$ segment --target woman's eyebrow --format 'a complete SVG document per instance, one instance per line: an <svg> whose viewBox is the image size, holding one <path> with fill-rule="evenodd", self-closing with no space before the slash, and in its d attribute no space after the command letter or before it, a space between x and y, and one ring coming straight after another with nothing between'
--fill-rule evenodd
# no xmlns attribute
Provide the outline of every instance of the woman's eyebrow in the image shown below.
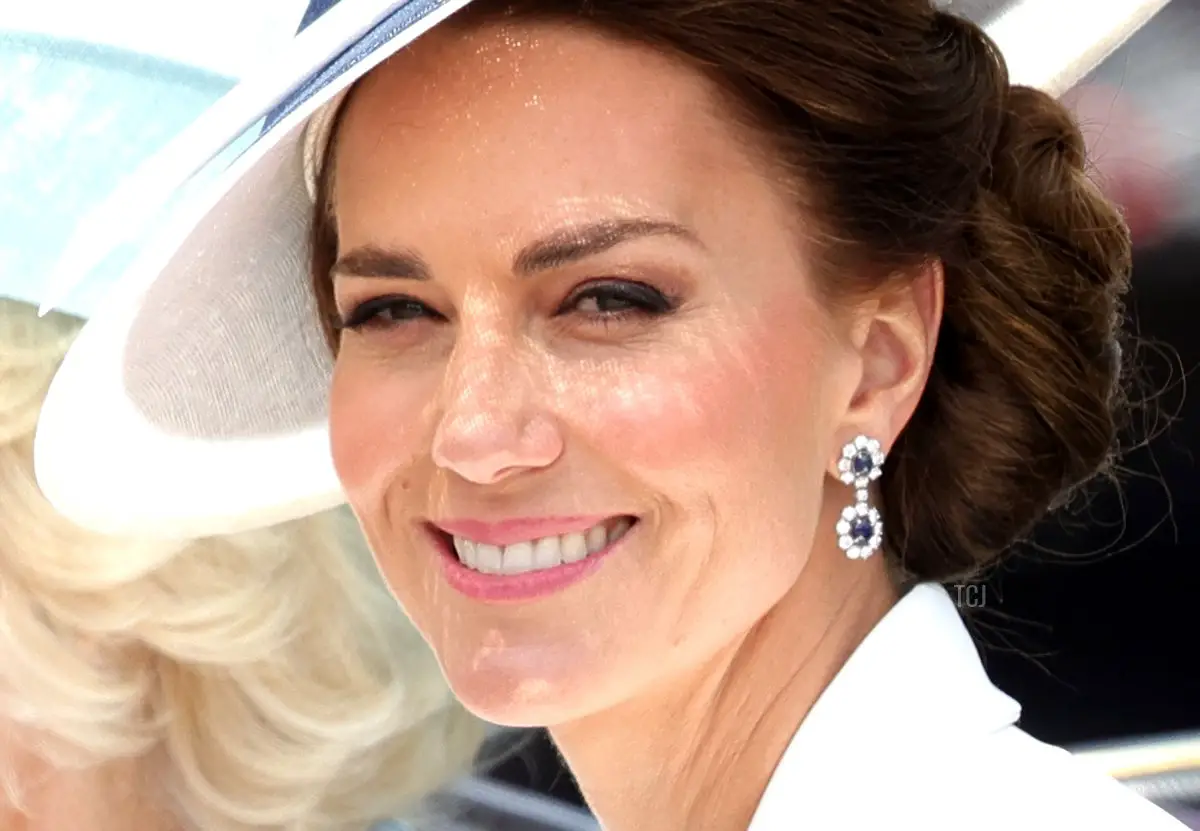
<svg viewBox="0 0 1200 831"><path fill-rule="evenodd" d="M556 268L591 257L633 240L654 236L673 236L700 247L701 243L694 231L678 223L650 218L622 218L604 220L558 229L524 246L513 259L513 273L524 276ZM371 277L425 281L432 279L432 270L420 255L409 249L390 249L372 245L366 245L354 249L341 256L330 271L336 277Z"/></svg>
<svg viewBox="0 0 1200 831"><path fill-rule="evenodd" d="M366 245L354 249L341 256L330 269L333 277L345 277L403 279L426 281L432 279L432 271L423 259L415 252L405 249L388 249L373 245Z"/></svg>
<svg viewBox="0 0 1200 831"><path fill-rule="evenodd" d="M621 218L605 220L559 229L525 246L514 258L513 273L525 276L541 271L557 268L598 254L633 240L653 236L674 236L699 247L701 243L694 231L678 223L650 218Z"/></svg>

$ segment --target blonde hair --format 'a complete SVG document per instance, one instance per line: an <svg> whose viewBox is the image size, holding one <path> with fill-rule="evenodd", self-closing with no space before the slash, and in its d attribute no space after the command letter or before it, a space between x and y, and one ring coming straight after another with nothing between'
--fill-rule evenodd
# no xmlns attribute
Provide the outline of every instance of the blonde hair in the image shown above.
<svg viewBox="0 0 1200 831"><path fill-rule="evenodd" d="M453 702L432 656L384 589L350 519L336 512L255 533L178 543L106 538L73 527L54 512L36 488L31 463L33 432L46 387L80 323L62 315L39 319L29 306L0 299L0 716L36 739L36 753L54 766L76 768L125 759L150 759L167 804L185 826L209 831L351 829L396 814L467 766L483 737L482 726Z"/></svg>

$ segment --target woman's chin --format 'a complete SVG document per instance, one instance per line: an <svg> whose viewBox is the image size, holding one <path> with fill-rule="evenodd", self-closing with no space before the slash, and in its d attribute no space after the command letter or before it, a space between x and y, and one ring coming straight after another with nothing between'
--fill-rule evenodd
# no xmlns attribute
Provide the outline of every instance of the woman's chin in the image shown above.
<svg viewBox="0 0 1200 831"><path fill-rule="evenodd" d="M500 726L517 728L547 727L581 718L596 709L595 704L585 692L587 685L582 677L574 678L549 679L545 674L526 676L512 672L478 671L446 673L452 692L467 710L483 720Z"/></svg>

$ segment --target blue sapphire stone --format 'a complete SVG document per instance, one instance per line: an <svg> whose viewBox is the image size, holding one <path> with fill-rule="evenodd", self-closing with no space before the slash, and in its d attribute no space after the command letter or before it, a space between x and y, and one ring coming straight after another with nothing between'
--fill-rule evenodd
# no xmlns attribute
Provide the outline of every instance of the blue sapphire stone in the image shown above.
<svg viewBox="0 0 1200 831"><path fill-rule="evenodd" d="M856 543L863 543L869 541L874 534L874 525L871 520L865 517L861 517L853 521L851 526L850 535Z"/></svg>
<svg viewBox="0 0 1200 831"><path fill-rule="evenodd" d="M853 473L857 476L866 476L871 472L874 466L874 462L870 451L866 449L861 449L853 458L851 462L851 466Z"/></svg>

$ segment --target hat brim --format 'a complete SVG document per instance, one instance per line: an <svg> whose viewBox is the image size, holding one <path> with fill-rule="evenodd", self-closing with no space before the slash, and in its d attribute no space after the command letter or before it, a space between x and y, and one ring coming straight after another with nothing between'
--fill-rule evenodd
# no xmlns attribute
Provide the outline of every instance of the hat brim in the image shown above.
<svg viewBox="0 0 1200 831"><path fill-rule="evenodd" d="M305 165L305 125L334 105L357 79L467 4L470 0L357 0L358 16L380 21L364 34L362 22L344 12L329 23L346 29L341 41L321 20L292 50L317 43L346 66L335 75L326 69L254 95L277 112L259 115L275 122L207 189L173 211L79 333L47 392L35 438L35 469L40 488L57 510L76 524L102 533L190 537L241 532L308 515L345 502L330 458L325 399L332 359L320 333L306 278L311 203ZM216 113L230 124L206 125L196 133L234 140L244 129L244 118ZM279 62L305 65L304 55L282 55ZM286 113L278 118L279 102L286 102Z"/></svg>
<svg viewBox="0 0 1200 831"><path fill-rule="evenodd" d="M192 536L243 531L312 513L343 502L329 451L326 397L331 366L308 286L308 235L312 205L304 169L305 122L366 72L469 1L440 2L409 27L380 38L346 69L266 131L205 196L179 213L83 329L49 390L35 442L36 473L45 495L58 510L78 524L103 532ZM1085 75L1166 4L1167 0L976 0L985 25L1008 59L1012 81L1062 93ZM345 44L348 49L365 40L358 31ZM411 4L378 2L398 9Z"/></svg>
<svg viewBox="0 0 1200 831"><path fill-rule="evenodd" d="M288 161L299 150L300 132L294 125L275 140L260 142L238 165L205 203L194 205L157 240L81 330L47 392L35 439L35 467L39 485L52 506L77 524L102 533L188 537L230 533L275 524L335 506L343 501L329 458L327 429L319 410L282 417L279 411L263 411L280 425L241 435L210 436L201 420L220 420L221 399L233 394L253 408L255 399L288 395L288 377L296 374L295 364L277 365L274 359L301 350L311 385L328 378L318 343L304 336L304 324L316 325L309 313L293 304L302 297L303 277L295 276L297 291L280 295L297 322L277 332L278 320L255 316L246 299L227 307L210 302L220 283L197 284L196 276L228 250L241 254L240 273L256 260L296 268L305 243L303 222L278 223L278 206L262 204L263 211L230 211L230 205L246 205L267 171L280 187L272 197L304 189ZM198 326L223 332L217 342L237 355L200 354L188 349L173 355L175 344L215 341L188 336ZM179 421L161 411L173 402L156 398L160 392L191 413ZM225 224L210 221L215 211L228 217L237 239L230 241ZM154 333L137 334L147 319L167 335L160 343ZM195 394L195 401L181 400L180 393ZM187 294L168 297L173 286ZM262 242L256 249L244 246L253 239ZM151 376L137 379L147 365Z"/></svg>

